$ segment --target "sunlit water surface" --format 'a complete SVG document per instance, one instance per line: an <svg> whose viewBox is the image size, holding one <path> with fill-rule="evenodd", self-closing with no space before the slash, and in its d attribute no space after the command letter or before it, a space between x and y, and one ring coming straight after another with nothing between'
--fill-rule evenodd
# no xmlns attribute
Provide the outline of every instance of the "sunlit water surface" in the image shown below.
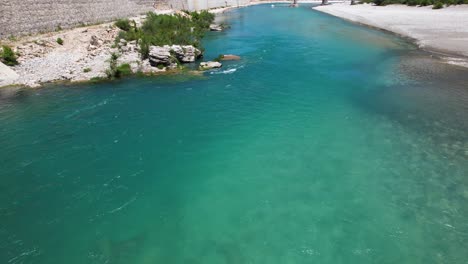
<svg viewBox="0 0 468 264"><path fill-rule="evenodd" d="M168 263L238 264L247 263L466 263L468 258L468 75L465 69L441 64L404 41L386 33L360 27L312 10L307 5L297 9L264 5L235 10L220 17L232 27L223 33L210 33L205 39L206 59L212 59L223 53L240 55L242 60L225 63L223 68L199 76L181 75L151 78L134 78L116 82L67 86L58 85L36 90L21 90L13 94L4 89L0 105L0 263L78 264L89 263L127 264Z"/></svg>

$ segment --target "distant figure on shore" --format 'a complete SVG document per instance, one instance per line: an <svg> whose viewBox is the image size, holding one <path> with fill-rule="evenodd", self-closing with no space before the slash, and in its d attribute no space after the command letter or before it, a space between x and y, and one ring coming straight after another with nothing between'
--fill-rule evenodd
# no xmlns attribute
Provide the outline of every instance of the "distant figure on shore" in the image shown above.
<svg viewBox="0 0 468 264"><path fill-rule="evenodd" d="M293 0L293 3L288 6L290 7L298 7L298 0Z"/></svg>

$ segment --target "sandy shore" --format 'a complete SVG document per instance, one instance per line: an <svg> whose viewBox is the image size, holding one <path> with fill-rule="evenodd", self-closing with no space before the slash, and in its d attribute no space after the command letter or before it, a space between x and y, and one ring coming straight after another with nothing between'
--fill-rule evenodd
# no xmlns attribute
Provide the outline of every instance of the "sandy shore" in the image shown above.
<svg viewBox="0 0 468 264"><path fill-rule="evenodd" d="M466 66L468 66L468 5L464 5L452 6L437 10L433 10L431 6L423 7L412 7L400 5L393 5L381 7L368 4L353 5L352 7L349 3L335 3L330 5L313 7L314 9L323 12L348 20L393 32L400 35L414 40L422 49L445 55L449 62Z"/></svg>

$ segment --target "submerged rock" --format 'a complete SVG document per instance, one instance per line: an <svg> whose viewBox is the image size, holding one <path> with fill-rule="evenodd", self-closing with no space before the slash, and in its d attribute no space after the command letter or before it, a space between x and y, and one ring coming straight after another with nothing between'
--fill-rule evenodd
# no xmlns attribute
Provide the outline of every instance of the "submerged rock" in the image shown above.
<svg viewBox="0 0 468 264"><path fill-rule="evenodd" d="M200 65L200 70L207 70L215 68L221 68L222 66L223 65L219 62L213 61L209 61L207 62L201 62Z"/></svg>

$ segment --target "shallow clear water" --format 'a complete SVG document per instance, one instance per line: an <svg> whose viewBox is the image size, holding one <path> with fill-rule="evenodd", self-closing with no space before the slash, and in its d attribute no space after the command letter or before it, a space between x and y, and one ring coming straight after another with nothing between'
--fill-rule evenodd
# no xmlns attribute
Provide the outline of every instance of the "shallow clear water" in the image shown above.
<svg viewBox="0 0 468 264"><path fill-rule="evenodd" d="M314 11L307 6L294 9L264 5L235 10L221 18L232 26L224 33L210 33L205 40L206 58L211 59L222 53L241 55L242 61L225 62L224 68L198 76L183 75L152 78L133 78L117 82L82 85L54 86L37 90L3 91L0 106L0 263L341 263L466 263L468 255L468 73L463 69L441 64L402 40L388 34L360 27Z"/></svg>

